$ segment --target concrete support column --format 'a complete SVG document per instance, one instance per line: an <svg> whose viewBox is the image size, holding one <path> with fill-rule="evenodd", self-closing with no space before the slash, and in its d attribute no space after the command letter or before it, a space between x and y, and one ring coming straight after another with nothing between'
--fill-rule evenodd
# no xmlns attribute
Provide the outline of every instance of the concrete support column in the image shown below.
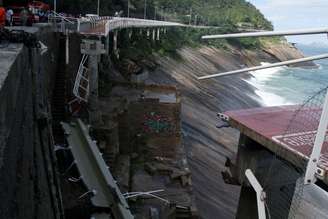
<svg viewBox="0 0 328 219"><path fill-rule="evenodd" d="M110 50L109 46L110 42L110 38L108 34L106 37L106 41L105 44L106 42L105 46L106 54L109 54L109 50Z"/></svg>
<svg viewBox="0 0 328 219"><path fill-rule="evenodd" d="M157 29L157 41L161 40L160 39L160 29Z"/></svg>
<svg viewBox="0 0 328 219"><path fill-rule="evenodd" d="M77 32L80 32L81 21L80 18L77 20Z"/></svg>
<svg viewBox="0 0 328 219"><path fill-rule="evenodd" d="M98 98L99 94L98 89L98 56L96 55L90 55L89 58L88 62L89 70L89 87L90 91L89 98L89 116L90 124L95 124L99 122L100 120L100 116L98 102Z"/></svg>
<svg viewBox="0 0 328 219"><path fill-rule="evenodd" d="M101 40L83 40L81 47L81 53L89 55L88 65L89 69L88 73L89 75L89 97L88 101L89 115L90 124L93 125L101 123L101 117L98 106L98 59L101 54L105 54L106 52L104 44L102 44Z"/></svg>
<svg viewBox="0 0 328 219"><path fill-rule="evenodd" d="M116 51L117 51L117 45L118 35L118 31L114 31L113 42L113 50Z"/></svg>
<svg viewBox="0 0 328 219"><path fill-rule="evenodd" d="M150 30L148 28L147 30L147 38L149 38L150 34Z"/></svg>
<svg viewBox="0 0 328 219"><path fill-rule="evenodd" d="M155 41L156 34L156 30L154 29L153 28L152 35L152 40Z"/></svg>
<svg viewBox="0 0 328 219"><path fill-rule="evenodd" d="M69 34L68 29L65 34L66 35L65 48L65 64L68 65L69 63Z"/></svg>

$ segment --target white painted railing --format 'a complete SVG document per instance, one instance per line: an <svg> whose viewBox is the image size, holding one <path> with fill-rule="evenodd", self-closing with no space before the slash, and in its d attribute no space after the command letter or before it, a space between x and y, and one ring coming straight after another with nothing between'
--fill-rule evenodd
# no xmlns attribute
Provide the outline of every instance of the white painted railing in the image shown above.
<svg viewBox="0 0 328 219"><path fill-rule="evenodd" d="M88 18L90 19L72 18L64 17L58 14L53 14L49 16L49 23L53 23L58 27L57 30L63 32L67 29L72 32L78 32L82 34L86 34L87 33L92 34L92 29L104 25L104 31L100 34L104 35L108 35L108 33L113 31L117 29L136 28L159 27L187 26L186 25L179 23L153 20L149 20L133 18L111 17L107 16L103 17Z"/></svg>
<svg viewBox="0 0 328 219"><path fill-rule="evenodd" d="M205 28L218 28L220 27L198 26L188 25L180 23L154 20L140 19L136 18L116 17L105 16L101 17L79 18L68 18L53 14L49 19L49 22L58 24L59 26L59 22L61 22L63 27L61 28L61 32L65 32L65 28L72 32L76 32L80 33L84 35L100 35L107 36L109 32L119 29L136 28L144 28L167 27L184 27L204 29ZM93 29L98 30L93 33ZM103 29L100 32L99 29Z"/></svg>
<svg viewBox="0 0 328 219"><path fill-rule="evenodd" d="M73 92L74 96L80 101L88 102L89 92L89 83L88 68L85 67L85 65L88 59L88 55L86 55L84 54L81 61L76 78L74 85Z"/></svg>
<svg viewBox="0 0 328 219"><path fill-rule="evenodd" d="M174 22L170 22L153 20L149 20L133 18L114 18L110 20L109 21L110 25L109 31L112 31L116 29L121 29L133 27L160 27L179 26L186 26L183 24Z"/></svg>

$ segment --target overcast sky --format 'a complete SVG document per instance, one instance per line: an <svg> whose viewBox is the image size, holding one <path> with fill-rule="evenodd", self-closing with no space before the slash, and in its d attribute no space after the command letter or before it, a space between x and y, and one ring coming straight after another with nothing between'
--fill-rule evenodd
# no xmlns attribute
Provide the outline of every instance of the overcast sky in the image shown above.
<svg viewBox="0 0 328 219"><path fill-rule="evenodd" d="M254 4L269 20L273 22L276 30L282 30L299 28L309 28L328 27L328 0L247 0ZM289 41L294 42L306 44L310 44L314 42L319 42L323 43L328 44L328 40L327 35L317 35L315 36L311 36L289 37Z"/></svg>

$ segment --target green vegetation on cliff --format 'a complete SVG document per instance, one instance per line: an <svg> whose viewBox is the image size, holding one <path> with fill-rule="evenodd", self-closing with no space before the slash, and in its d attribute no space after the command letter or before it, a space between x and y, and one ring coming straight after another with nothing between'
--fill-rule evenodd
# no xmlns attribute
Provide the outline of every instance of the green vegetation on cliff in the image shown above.
<svg viewBox="0 0 328 219"><path fill-rule="evenodd" d="M246 29L261 29L272 30L273 26L252 4L244 0L128 0L111 0L100 0L100 11L101 15L113 15L117 12L121 12L122 16L128 16L128 4L129 6L129 12L131 17L144 18L145 2L146 4L146 17L149 19L175 21L187 24L199 25L215 26L219 28L211 29L171 28L166 35L162 34L160 41L155 43L145 37L145 33L142 37L134 33L131 42L125 38L130 34L123 31L120 37L126 39L123 44L125 48L121 48L121 55L129 55L129 51L134 50L133 55L139 55L146 56L155 52L162 54L173 54L176 49L185 46L197 46L205 44L221 48L228 47L229 44L244 48L260 48L262 42L258 39L249 39L221 40L201 41L201 35L234 32ZM93 0L62 0L60 4L64 11L70 12L76 14L96 13L97 3Z"/></svg>
<svg viewBox="0 0 328 219"><path fill-rule="evenodd" d="M160 19L173 20L185 23L190 23L200 25L204 25L219 26L223 28L228 28L233 29L237 27L264 29L272 29L272 24L264 18L260 11L255 8L252 4L243 0L129 0L130 4L129 5L127 0L100 0L100 13L103 15L114 15L114 13L122 11L126 17L128 13L128 5L130 6L130 15L134 17L144 17L144 13L145 3L146 3L147 18L152 19ZM95 0L61 0L59 4L63 10L72 13L77 14L96 13L97 5Z"/></svg>

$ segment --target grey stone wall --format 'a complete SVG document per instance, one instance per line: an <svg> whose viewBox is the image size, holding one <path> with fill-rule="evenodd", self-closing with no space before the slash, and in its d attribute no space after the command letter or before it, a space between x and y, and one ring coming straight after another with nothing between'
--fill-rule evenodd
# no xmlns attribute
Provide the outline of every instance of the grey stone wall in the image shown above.
<svg viewBox="0 0 328 219"><path fill-rule="evenodd" d="M51 95L52 86L52 82L55 72L58 43L57 37L45 27L37 33L38 36L48 48L48 52L41 56L37 49L29 49L21 45L14 45L10 44L5 47L0 49L0 62L1 66L0 75L0 174L0 218L12 218L10 219L22 218L26 219L33 218L60 218L61 213L60 196L60 192L56 178L55 163L51 125L49 95Z"/></svg>

